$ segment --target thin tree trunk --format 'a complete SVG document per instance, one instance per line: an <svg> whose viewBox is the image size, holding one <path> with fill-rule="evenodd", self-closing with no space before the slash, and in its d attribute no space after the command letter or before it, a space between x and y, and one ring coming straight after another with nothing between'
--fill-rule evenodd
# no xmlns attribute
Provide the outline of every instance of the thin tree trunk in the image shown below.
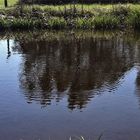
<svg viewBox="0 0 140 140"><path fill-rule="evenodd" d="M4 0L4 3L5 7L8 7L8 3L7 0Z"/></svg>

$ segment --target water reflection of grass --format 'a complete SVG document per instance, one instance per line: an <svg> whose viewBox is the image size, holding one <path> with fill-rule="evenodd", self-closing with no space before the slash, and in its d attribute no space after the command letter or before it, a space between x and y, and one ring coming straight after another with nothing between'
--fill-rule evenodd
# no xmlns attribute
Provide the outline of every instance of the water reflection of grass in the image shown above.
<svg viewBox="0 0 140 140"><path fill-rule="evenodd" d="M13 7L5 9L0 9L1 18L0 19L0 29L9 29L9 28L14 30L21 29L25 30L26 29L36 29L40 28L45 29L69 29L67 28L74 29L117 29L134 28L138 29L140 24L140 7L139 5L129 4L105 5L101 5L97 4L93 5L82 5L78 4L76 5L71 5L49 6L41 6L37 5L29 6L25 5L22 9L22 11L20 7Z"/></svg>
<svg viewBox="0 0 140 140"><path fill-rule="evenodd" d="M17 31L1 32L0 35L0 39L7 39L7 36L10 39L16 38L18 40L24 40L25 42L37 40L35 41L43 41L47 39L49 41L53 41L54 39L61 40L66 40L70 38L71 35L71 38L75 38L77 39L84 38L88 37L89 38L91 37L98 38L96 37L101 38L112 39L113 37L120 36L120 37L122 36L129 40L133 42L140 42L140 37L139 39L140 34L139 32L135 32L135 35L132 31L123 32L118 30L114 30L113 32L109 30L110 31L97 31L79 30L69 30L71 31L63 30L59 31L45 30L36 30L32 31ZM131 35L130 33L131 32Z"/></svg>

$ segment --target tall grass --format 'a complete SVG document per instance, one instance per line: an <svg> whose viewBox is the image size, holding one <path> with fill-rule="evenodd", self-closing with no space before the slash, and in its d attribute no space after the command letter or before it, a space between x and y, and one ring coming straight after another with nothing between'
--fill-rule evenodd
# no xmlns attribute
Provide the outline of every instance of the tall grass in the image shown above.
<svg viewBox="0 0 140 140"><path fill-rule="evenodd" d="M140 29L140 11L136 9L134 10L130 13L129 13L126 23L127 21L127 25L130 26L135 29Z"/></svg>
<svg viewBox="0 0 140 140"><path fill-rule="evenodd" d="M75 1L67 0L34 0L33 2L30 0L23 0L24 3L29 4L35 3L38 4L56 4L54 5L58 4L56 5L61 4L67 4L72 2L75 3L91 4L94 3L107 3L105 4L110 3L120 3L118 2L124 3L128 2L135 3L140 1L138 0L93 0L95 1L91 0L73 0Z"/></svg>
<svg viewBox="0 0 140 140"><path fill-rule="evenodd" d="M94 24L95 29L112 29L119 28L119 27L121 23L119 18L111 15L105 15L101 16L98 16L96 19L95 17Z"/></svg>
<svg viewBox="0 0 140 140"><path fill-rule="evenodd" d="M22 16L21 14L20 7L13 7L5 9L0 9L0 29L15 29L13 30L20 29L42 29L75 29L121 29L130 28L139 29L140 27L140 5L129 4L105 5L84 5L79 4L75 5L67 5L51 6L47 6L49 5L43 6L35 5L31 6L25 5L22 10Z"/></svg>

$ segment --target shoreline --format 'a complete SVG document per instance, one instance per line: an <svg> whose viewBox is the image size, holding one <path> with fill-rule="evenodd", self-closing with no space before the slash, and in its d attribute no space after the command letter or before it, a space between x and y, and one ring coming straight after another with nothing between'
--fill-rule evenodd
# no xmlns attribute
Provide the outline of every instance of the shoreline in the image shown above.
<svg viewBox="0 0 140 140"><path fill-rule="evenodd" d="M101 4L93 5L88 5L90 6L77 4L78 5L73 5L51 6L45 6L35 5L31 6L25 5L22 8L18 6L8 8L4 9L0 9L0 30L25 30L46 29L54 30L71 29L79 29L86 30L84 29L93 30L116 30L140 29L140 5L138 4L126 4L104 5L99 5Z"/></svg>

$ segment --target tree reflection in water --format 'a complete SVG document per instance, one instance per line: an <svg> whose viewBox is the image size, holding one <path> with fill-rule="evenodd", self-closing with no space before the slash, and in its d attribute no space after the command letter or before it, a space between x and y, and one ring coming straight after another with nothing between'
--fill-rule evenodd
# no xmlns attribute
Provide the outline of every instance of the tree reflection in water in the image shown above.
<svg viewBox="0 0 140 140"><path fill-rule="evenodd" d="M35 40L26 41L24 38L16 40L16 45L14 49L19 52L23 54L23 59L21 67L20 76L21 89L23 89L28 102L32 102L34 100L40 102L41 105L45 106L51 104L51 100L56 99L57 103L66 95L68 99L68 108L72 109L76 108L80 109L87 106L85 105L97 94L101 94L104 90L111 91L115 90L119 83L120 78L124 76L125 72L129 70L134 64L135 51L132 47L131 43L128 43L125 39L118 36L113 36L109 39L104 36L100 37L90 36L82 36L78 37L74 35L56 38L39 40L33 39Z"/></svg>

